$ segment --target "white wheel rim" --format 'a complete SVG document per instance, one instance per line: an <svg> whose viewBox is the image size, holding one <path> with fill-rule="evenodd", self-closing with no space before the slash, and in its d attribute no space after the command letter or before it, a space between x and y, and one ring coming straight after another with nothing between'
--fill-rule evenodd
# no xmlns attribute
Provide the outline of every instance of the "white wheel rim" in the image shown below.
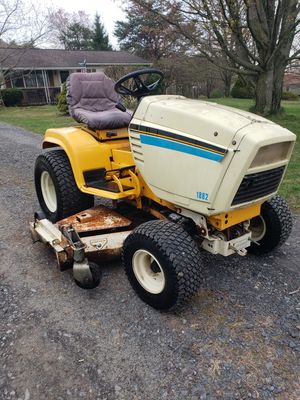
<svg viewBox="0 0 300 400"><path fill-rule="evenodd" d="M263 216L257 216L250 221L250 228L252 241L253 240L257 242L261 240L265 235L266 231L266 225L265 220L261 217Z"/></svg>
<svg viewBox="0 0 300 400"><path fill-rule="evenodd" d="M160 264L156 258L149 252L143 249L140 249L135 252L132 259L133 271L137 280L144 289L150 293L155 294L159 294L164 290L165 284L165 275L163 270Z"/></svg>
<svg viewBox="0 0 300 400"><path fill-rule="evenodd" d="M55 212L57 208L57 198L54 184L52 179L48 171L43 171L41 175L41 189L43 197L44 200L46 205L50 212Z"/></svg>

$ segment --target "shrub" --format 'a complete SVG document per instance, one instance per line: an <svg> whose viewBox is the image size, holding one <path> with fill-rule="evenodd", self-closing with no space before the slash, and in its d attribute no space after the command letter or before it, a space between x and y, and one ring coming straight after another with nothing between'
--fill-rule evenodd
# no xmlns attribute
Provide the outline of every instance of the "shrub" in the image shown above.
<svg viewBox="0 0 300 400"><path fill-rule="evenodd" d="M289 91L284 91L282 94L282 100L285 100L296 101L300 98L294 93Z"/></svg>
<svg viewBox="0 0 300 400"><path fill-rule="evenodd" d="M252 86L248 83L239 78L238 78L233 88L232 89L231 94L233 98L250 99L252 99L254 96L254 90Z"/></svg>
<svg viewBox="0 0 300 400"><path fill-rule="evenodd" d="M142 69L144 67L139 68L138 66L131 66L133 67L127 66L113 65L105 68L104 73L109 77L116 82L117 81L125 75L129 74L129 73L133 72L138 69Z"/></svg>
<svg viewBox="0 0 300 400"><path fill-rule="evenodd" d="M11 88L9 89L2 89L1 91L1 95L4 105L8 107L13 106L17 106L21 104L22 103L23 95L22 91L19 89Z"/></svg>
<svg viewBox="0 0 300 400"><path fill-rule="evenodd" d="M62 85L60 94L58 95L57 100L58 101L57 106L59 112L63 114L68 114L68 107L66 95L67 95L66 83L65 81Z"/></svg>
<svg viewBox="0 0 300 400"><path fill-rule="evenodd" d="M212 91L210 95L210 98L220 98L224 97L224 93L220 90L218 89L216 89Z"/></svg>
<svg viewBox="0 0 300 400"><path fill-rule="evenodd" d="M137 103L137 99L131 96L121 96L122 103L127 109L131 110L135 110L138 104Z"/></svg>

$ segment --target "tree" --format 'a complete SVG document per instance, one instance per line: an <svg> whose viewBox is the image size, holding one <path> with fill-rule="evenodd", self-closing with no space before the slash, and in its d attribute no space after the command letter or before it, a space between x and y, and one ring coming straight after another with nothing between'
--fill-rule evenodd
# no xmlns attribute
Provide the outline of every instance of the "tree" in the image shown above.
<svg viewBox="0 0 300 400"><path fill-rule="evenodd" d="M49 33L50 29L48 21L49 9L39 10L39 5L30 1L16 0L0 0L0 45L2 48L11 46L14 47L18 46L21 47L31 47L43 44L43 41Z"/></svg>
<svg viewBox="0 0 300 400"><path fill-rule="evenodd" d="M81 11L70 13L66 12L65 10L60 8L52 12L49 18L52 31L52 35L51 42L57 47L58 45L68 50L74 50L93 49L92 45L93 33L89 15L84 12L86 11Z"/></svg>
<svg viewBox="0 0 300 400"><path fill-rule="evenodd" d="M159 15L147 9L142 5L133 1L129 1L125 10L127 19L124 21L117 21L114 33L118 40L121 49L135 53L140 56L153 61L157 61L163 58L169 57L172 54L185 51L184 46L184 41L173 26L165 23L164 19Z"/></svg>
<svg viewBox="0 0 300 400"><path fill-rule="evenodd" d="M94 23L92 38L92 46L94 50L112 50L112 48L109 42L109 38L108 35L105 30L104 26L100 20L100 16L96 13Z"/></svg>
<svg viewBox="0 0 300 400"><path fill-rule="evenodd" d="M61 32L59 38L60 41L63 45L66 50L85 50L92 49L92 42L93 34L91 29L83 25L78 22L74 22L69 25L63 30Z"/></svg>
<svg viewBox="0 0 300 400"><path fill-rule="evenodd" d="M50 22L53 34L51 42L56 46L59 45L68 50L112 50L108 36L98 14L95 15L94 25L91 23L90 16L85 11L81 11L70 13L61 8L52 13L50 17Z"/></svg>
<svg viewBox="0 0 300 400"><path fill-rule="evenodd" d="M254 110L258 113L266 115L280 110L283 79L285 70L290 61L300 57L300 51L292 52L292 46L295 36L298 32L300 20L299 16L300 6L298 0L266 0L262 1L252 0L169 0L162 2L158 0L131 0L146 11L162 17L166 23L176 28L194 51L205 56L209 60L220 67L236 73L249 81L255 89L255 105ZM230 62L223 65L214 56L214 52L222 51ZM230 32L229 36L223 33Z"/></svg>
<svg viewBox="0 0 300 400"><path fill-rule="evenodd" d="M134 1L128 1L125 11L127 17L125 21L118 21L116 24L115 34L118 38L121 49L133 52L153 62L155 67L157 67L163 71L165 76L163 88L190 97L197 97L201 95L206 95L210 97L212 91L217 88L223 92L223 86L227 87L226 93L230 94L232 71L222 74L218 68L202 56L197 58L193 56L193 51L175 27L168 23L159 15L145 9Z"/></svg>
<svg viewBox="0 0 300 400"><path fill-rule="evenodd" d="M248 82L240 78L238 78L235 83L232 89L231 94L233 98L238 98L251 99L254 97L253 88Z"/></svg>
<svg viewBox="0 0 300 400"><path fill-rule="evenodd" d="M211 97L213 91L217 89L220 93L224 94L225 86L222 78L220 75L220 70L213 64L203 57L190 56L186 55L174 55L171 57L162 59L156 63L156 66L164 72L165 78L164 82L166 90L170 93L178 94L193 98L197 98L201 96Z"/></svg>
<svg viewBox="0 0 300 400"><path fill-rule="evenodd" d="M6 50L1 52L0 63L0 88L5 84L7 77L16 66L28 48L43 44L43 40L47 40L50 31L50 27L48 22L49 10L40 11L37 2L31 3L30 1L16 0L0 0L0 48ZM22 51L19 50L21 47ZM0 102L1 105L1 97Z"/></svg>
<svg viewBox="0 0 300 400"><path fill-rule="evenodd" d="M167 23L162 16L155 13L134 1L128 1L125 11L127 17L125 21L119 21L116 23L115 34L118 38L121 49L133 52L140 56L152 61L154 65L163 71L165 76L164 85L165 88L192 97L197 97L205 94L209 97L212 91L218 87L221 91L224 84L226 93L229 95L230 91L231 81L233 73L228 71L224 72L211 63L205 60L203 56L197 58L193 56L193 49L177 29L171 24ZM223 63L227 62L223 56Z"/></svg>

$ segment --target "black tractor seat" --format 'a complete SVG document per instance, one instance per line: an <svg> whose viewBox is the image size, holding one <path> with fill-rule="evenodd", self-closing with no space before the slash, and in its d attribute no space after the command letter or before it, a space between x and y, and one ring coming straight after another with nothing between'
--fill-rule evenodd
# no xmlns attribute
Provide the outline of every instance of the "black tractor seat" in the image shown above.
<svg viewBox="0 0 300 400"><path fill-rule="evenodd" d="M77 122L86 124L88 128L95 130L124 128L128 126L132 115L132 111L126 109L123 111L116 107L120 104L120 98L114 89L114 82L103 73L72 73L68 78L66 83L67 87L67 100L70 114Z"/></svg>

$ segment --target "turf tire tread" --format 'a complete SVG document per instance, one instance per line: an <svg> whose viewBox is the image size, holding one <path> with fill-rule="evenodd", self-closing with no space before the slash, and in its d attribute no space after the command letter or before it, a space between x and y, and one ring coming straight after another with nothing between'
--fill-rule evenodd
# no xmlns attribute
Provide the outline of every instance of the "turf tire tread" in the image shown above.
<svg viewBox="0 0 300 400"><path fill-rule="evenodd" d="M262 255L267 253L283 245L290 235L292 230L293 224L293 219L292 214L286 201L279 195L275 195L274 197L267 201L262 205L261 214L265 220L267 224L267 231L264 238L259 242L261 246L257 246L254 242L249 249L249 251L257 255Z"/></svg>
<svg viewBox="0 0 300 400"><path fill-rule="evenodd" d="M174 268L177 279L177 297L171 308L180 307L197 291L201 283L201 255L197 245L190 235L186 231L182 226L168 221L155 220L144 223L137 227L127 238L124 243L123 250L123 263L125 267L125 271L129 280L132 285L130 274L128 270L129 266L125 261L124 253L128 247L138 239L143 238L148 241L150 241L169 262L169 267Z"/></svg>
<svg viewBox="0 0 300 400"><path fill-rule="evenodd" d="M93 206L94 202L93 196L81 192L78 188L76 184L70 162L65 152L61 150L53 150L44 153L39 156L36 161L36 165L40 164L44 164L47 168L51 169L55 177L54 184L57 192L58 202L58 207L57 214L55 218L57 220L62 219L77 213Z"/></svg>

